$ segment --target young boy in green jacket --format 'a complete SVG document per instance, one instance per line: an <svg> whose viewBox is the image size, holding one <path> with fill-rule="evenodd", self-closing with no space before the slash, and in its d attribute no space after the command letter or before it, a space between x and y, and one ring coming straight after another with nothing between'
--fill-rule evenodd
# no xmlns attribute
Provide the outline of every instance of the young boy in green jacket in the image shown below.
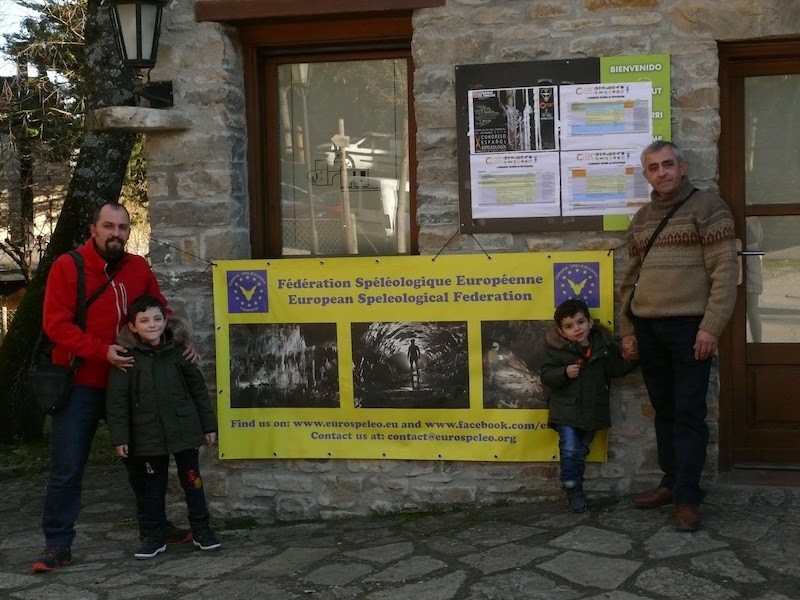
<svg viewBox="0 0 800 600"><path fill-rule="evenodd" d="M118 455L124 460L136 499L142 546L134 555L137 559L151 559L166 549L164 530L166 520L165 505L170 455L174 455L179 479L185 495L194 545L203 550L216 550L221 546L209 525L209 515L199 468L199 446L216 444L216 420L202 375L197 367L182 356L185 331L171 323L168 328L166 307L156 297L145 295L134 300L128 308L128 327L119 334L117 343L126 347L136 362L126 371L111 369L107 390L107 419L111 441Z"/></svg>
<svg viewBox="0 0 800 600"><path fill-rule="evenodd" d="M611 378L627 374L636 367L636 363L622 359L620 348L607 329L593 322L585 302L571 298L558 306L554 315L555 325L545 336L547 348L540 372L542 384L547 388L549 397L549 425L559 433L561 482L571 509L576 512L585 512L589 505L583 489L585 467L590 445L597 431L610 427L610 400Z"/></svg>

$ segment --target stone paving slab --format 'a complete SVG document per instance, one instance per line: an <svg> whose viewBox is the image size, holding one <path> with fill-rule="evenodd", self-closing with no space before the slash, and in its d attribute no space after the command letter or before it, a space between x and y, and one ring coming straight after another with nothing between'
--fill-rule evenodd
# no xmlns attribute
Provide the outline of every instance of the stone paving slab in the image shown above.
<svg viewBox="0 0 800 600"><path fill-rule="evenodd" d="M654 600L711 599L800 600L800 489L715 485L709 490L703 510L703 530L693 533L678 533L671 528L671 509L636 510L628 498L606 497L587 513L574 515L562 504L538 503L479 508L442 514L410 514L225 530L224 519L215 522L223 547L219 552L201 552L191 544L177 545L151 561L135 561L137 528L132 517L132 501L122 495L110 501L107 490L127 489L124 472L90 469L84 482L87 490L73 551L73 564L46 574L31 575L29 568L42 546L40 526L44 476L23 476L2 481L4 502L0 506L0 599L19 600L213 600L259 599L264 600L406 600L413 597L428 600ZM180 504L170 503L170 516L179 526L182 522Z"/></svg>

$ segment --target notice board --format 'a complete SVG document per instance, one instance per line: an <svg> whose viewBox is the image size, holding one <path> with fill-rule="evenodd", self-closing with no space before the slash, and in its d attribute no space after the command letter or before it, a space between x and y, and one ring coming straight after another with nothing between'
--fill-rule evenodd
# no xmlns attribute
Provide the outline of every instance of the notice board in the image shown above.
<svg viewBox="0 0 800 600"><path fill-rule="evenodd" d="M627 228L629 216L649 201L650 188L642 174L640 156L642 149L655 139L670 139L670 55L662 54L494 64L462 65L456 67L460 229L461 233L579 230L619 230Z"/></svg>

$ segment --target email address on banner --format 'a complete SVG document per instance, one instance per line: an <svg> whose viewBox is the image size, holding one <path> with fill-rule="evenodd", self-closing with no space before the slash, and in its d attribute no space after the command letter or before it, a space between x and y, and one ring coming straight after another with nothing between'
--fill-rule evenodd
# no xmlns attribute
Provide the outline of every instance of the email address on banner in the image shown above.
<svg viewBox="0 0 800 600"><path fill-rule="evenodd" d="M312 428L311 438L318 440L348 440L366 438L366 436L354 435L350 432L342 433L325 432L326 429L350 429L356 431L366 429L422 429L423 424L419 421L407 423L353 420L354 421L293 421L294 426L300 428ZM427 432L388 432L385 436L381 434L373 434L373 438L394 441L479 443L500 443L517 444L517 435L494 435L482 432L474 433L441 433L429 431ZM472 422L459 421L451 422L426 421L424 425L427 429L494 430L524 430L528 431L543 430L548 428L547 422L521 423L491 422L484 421Z"/></svg>

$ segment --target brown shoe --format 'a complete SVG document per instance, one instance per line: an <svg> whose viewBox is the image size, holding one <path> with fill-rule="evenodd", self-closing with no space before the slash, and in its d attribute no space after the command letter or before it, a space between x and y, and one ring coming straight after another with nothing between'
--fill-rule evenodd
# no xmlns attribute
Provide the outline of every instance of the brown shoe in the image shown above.
<svg viewBox="0 0 800 600"><path fill-rule="evenodd" d="M633 497L633 503L636 508L657 508L673 503L672 490L666 487L660 486L658 487L638 494Z"/></svg>
<svg viewBox="0 0 800 600"><path fill-rule="evenodd" d="M693 504L677 504L676 511L674 518L674 523L676 530L686 532L696 531L700 528L701 520L699 510L699 505Z"/></svg>

